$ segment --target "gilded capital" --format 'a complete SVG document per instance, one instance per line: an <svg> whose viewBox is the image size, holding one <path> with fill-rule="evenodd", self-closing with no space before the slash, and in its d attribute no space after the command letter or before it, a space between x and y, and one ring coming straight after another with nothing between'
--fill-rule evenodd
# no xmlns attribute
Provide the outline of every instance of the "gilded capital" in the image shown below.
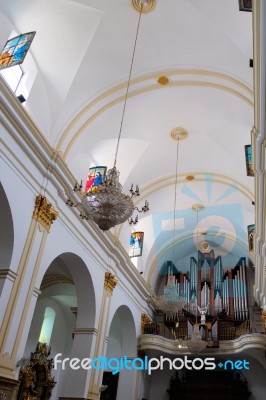
<svg viewBox="0 0 266 400"><path fill-rule="evenodd" d="M149 324L151 321L149 317L146 313L142 313L141 316L141 327L144 327L145 324Z"/></svg>
<svg viewBox="0 0 266 400"><path fill-rule="evenodd" d="M52 224L57 218L59 214L56 210L53 209L50 203L48 203L45 197L39 194L36 198L34 210L33 214L33 218L40 222L44 228L45 228L48 232Z"/></svg>
<svg viewBox="0 0 266 400"><path fill-rule="evenodd" d="M105 274L104 289L108 291L111 295L118 281L115 277L111 272L106 272Z"/></svg>

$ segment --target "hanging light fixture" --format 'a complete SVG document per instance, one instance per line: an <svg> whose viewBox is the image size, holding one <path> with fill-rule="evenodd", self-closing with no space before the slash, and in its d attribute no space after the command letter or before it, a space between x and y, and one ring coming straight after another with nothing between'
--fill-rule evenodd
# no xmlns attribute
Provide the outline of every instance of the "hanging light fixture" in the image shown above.
<svg viewBox="0 0 266 400"><path fill-rule="evenodd" d="M197 305L197 298L195 298L193 304L195 311L196 321L193 327L193 330L190 339L183 341L183 343L189 350L192 354L197 354L201 352L206 348L207 344L207 342L203 340L202 339L200 331L200 325L197 320L197 314L199 309L201 316L201 324L205 323L205 319L208 307L208 306L201 308ZM195 203L192 207L192 211L196 211L197 215L196 234L197 235L196 240L196 242L197 254L199 250L199 227L198 229L199 224L198 215L199 211L203 210L204 206L200 203Z"/></svg>
<svg viewBox="0 0 266 400"><path fill-rule="evenodd" d="M153 295L148 299L148 303L152 304L155 308L161 311L169 318L176 321L178 324L178 311L185 307L188 303L188 299L182 289L182 284L178 283L174 274L174 268L173 263L168 269L167 283L164 288L163 295L159 296ZM173 253L172 258L174 261L174 254L175 248L174 244L176 224L176 202L177 182L178 160L179 142L187 137L187 132L182 128L175 128L171 133L171 137L177 141L176 154L175 183L174 198L174 212L173 219L174 223L173 232L172 247Z"/></svg>
<svg viewBox="0 0 266 400"><path fill-rule="evenodd" d="M206 349L207 343L206 341L202 340L200 330L200 325L196 323L193 327L193 331L191 335L191 339L183 341L182 342L183 345L187 345L186 346L192 354L197 354L201 352L205 349Z"/></svg>
<svg viewBox="0 0 266 400"><path fill-rule="evenodd" d="M134 220L132 219L132 215L135 209L139 212L145 212L149 210L149 205L146 199L145 205L140 209L135 207L132 199L140 194L138 185L134 191L132 183L132 185L128 195L122 192L122 186L119 181L119 172L116 167L118 153L128 96L133 64L140 24L142 11L148 5L147 0L137 0L137 3L140 9L136 35L135 40L127 85L118 138L115 154L114 166L108 170L105 178L102 184L97 187L97 190L89 190L86 194L82 189L82 184L76 184L73 190L74 192L78 192L82 198L81 202L77 202L70 197L68 199L66 204L79 208L81 218L94 221L102 231L106 231L113 227L122 223L128 220L131 225L138 222L138 218Z"/></svg>

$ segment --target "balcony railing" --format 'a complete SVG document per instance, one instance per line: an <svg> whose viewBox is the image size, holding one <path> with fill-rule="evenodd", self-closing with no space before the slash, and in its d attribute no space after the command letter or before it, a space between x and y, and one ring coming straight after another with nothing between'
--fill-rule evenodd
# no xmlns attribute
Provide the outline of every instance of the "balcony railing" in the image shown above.
<svg viewBox="0 0 266 400"><path fill-rule="evenodd" d="M255 333L260 333L265 334L265 329L264 325L262 321L252 320L247 320L242 322L234 321L218 321L217 332L217 338L219 341L226 340L233 340L243 335ZM183 325L184 326L170 327L167 326L163 323L151 323L143 325L142 334L157 335L163 337L167 339L176 340L178 339L183 340L187 339L189 335L188 332L188 327Z"/></svg>

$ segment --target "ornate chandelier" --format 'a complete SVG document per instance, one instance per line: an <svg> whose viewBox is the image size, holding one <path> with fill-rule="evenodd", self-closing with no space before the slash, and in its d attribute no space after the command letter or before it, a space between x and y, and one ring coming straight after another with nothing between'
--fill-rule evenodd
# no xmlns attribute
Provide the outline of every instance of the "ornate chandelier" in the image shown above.
<svg viewBox="0 0 266 400"><path fill-rule="evenodd" d="M148 303L153 305L157 309L163 312L167 317L171 319L175 318L179 311L187 305L187 299L185 295L179 292L179 285L176 281L175 277L172 273L168 276L166 285L164 288L163 295L161 296L152 295L148 300Z"/></svg>
<svg viewBox="0 0 266 400"><path fill-rule="evenodd" d="M82 218L93 220L98 225L101 230L105 231L127 220L132 214L135 208L132 198L138 194L134 192L130 195L125 195L122 191L122 186L119 182L119 171L114 167L108 171L104 182L100 185L96 191L90 191L82 197L81 205L83 210Z"/></svg>
<svg viewBox="0 0 266 400"><path fill-rule="evenodd" d="M196 323L193 328L193 331L190 340L183 341L182 343L186 345L190 352L194 354L197 354L201 352L206 348L207 344L207 342L202 340L199 328L201 326L197 323Z"/></svg>
<svg viewBox="0 0 266 400"><path fill-rule="evenodd" d="M133 183L128 195L124 194L122 191L122 186L119 181L119 172L116 167L117 158L123 124L129 89L134 58L138 35L141 17L143 7L145 11L146 0L136 0L140 9L139 17L133 52L128 80L127 85L124 104L117 143L113 168L109 169L103 182L95 189L84 192L82 189L82 184L76 184L73 191L78 193L82 201L78 202L69 197L66 203L70 206L79 208L80 214L80 218L94 221L102 231L106 231L113 227L122 223L128 220L130 225L138 223L138 216L133 221L132 216L134 209L141 213L149 210L149 204L146 199L144 206L140 209L134 206L133 197L140 195L138 185L134 191L133 188Z"/></svg>

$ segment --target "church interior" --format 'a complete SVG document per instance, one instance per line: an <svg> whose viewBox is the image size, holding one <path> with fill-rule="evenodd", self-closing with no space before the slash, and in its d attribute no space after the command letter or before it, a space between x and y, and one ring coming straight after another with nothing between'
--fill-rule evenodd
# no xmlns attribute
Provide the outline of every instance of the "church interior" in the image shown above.
<svg viewBox="0 0 266 400"><path fill-rule="evenodd" d="M266 130L266 2L261 0L0 0L0 330L0 400L172 400L176 399L219 400L264 400L266 396L266 177L265 162Z"/></svg>

